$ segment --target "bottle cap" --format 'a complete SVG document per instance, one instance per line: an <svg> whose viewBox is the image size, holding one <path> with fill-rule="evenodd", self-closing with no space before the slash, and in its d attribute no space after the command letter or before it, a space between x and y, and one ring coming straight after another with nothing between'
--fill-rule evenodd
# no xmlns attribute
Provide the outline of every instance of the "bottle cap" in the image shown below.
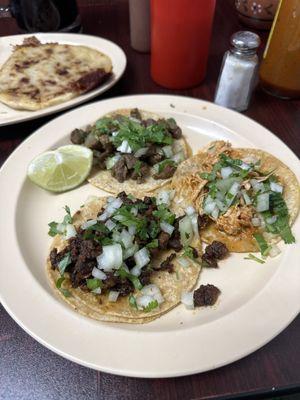
<svg viewBox="0 0 300 400"><path fill-rule="evenodd" d="M256 34L250 31L238 31L231 36L230 42L233 47L234 47L234 52L246 54L253 54L257 51L255 50L260 46L261 40L260 42L260 37Z"/></svg>

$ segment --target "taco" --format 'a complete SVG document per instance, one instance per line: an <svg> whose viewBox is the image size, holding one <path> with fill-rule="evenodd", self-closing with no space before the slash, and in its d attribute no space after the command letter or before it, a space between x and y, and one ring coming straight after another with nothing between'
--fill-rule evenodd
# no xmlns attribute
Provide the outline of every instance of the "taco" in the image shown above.
<svg viewBox="0 0 300 400"><path fill-rule="evenodd" d="M290 227L295 220L299 210L300 198L299 182L293 172L281 161L265 151L249 148L232 148L230 143L215 141L200 150L198 154L183 162L177 170L173 178L171 186L176 188L178 200L177 208L183 208L185 203L192 201L197 211L199 211L202 224L201 239L209 244L215 240L225 243L229 250L235 252L245 252L260 251L264 256L273 251L271 245L283 239L285 243L293 243L295 240Z"/></svg>
<svg viewBox="0 0 300 400"><path fill-rule="evenodd" d="M135 109L120 110L107 114L85 129L75 129L71 134L71 142L86 146L93 150L94 158L94 169L89 182L99 188L114 194L124 191L133 194L150 193L169 182L179 164L188 157L191 153L180 129L173 118L165 119L152 113Z"/></svg>
<svg viewBox="0 0 300 400"><path fill-rule="evenodd" d="M171 192L163 191L157 198L151 197L137 199L122 192L116 197L97 198L90 201L72 216L68 207L63 223L50 222L49 234L54 237L47 263L47 272L51 285L60 296L79 313L101 321L136 323L148 322L162 315L180 303L182 292L188 292L196 285L200 270L201 246L198 233L197 216L194 210L189 209L189 215L176 216L169 205Z"/></svg>

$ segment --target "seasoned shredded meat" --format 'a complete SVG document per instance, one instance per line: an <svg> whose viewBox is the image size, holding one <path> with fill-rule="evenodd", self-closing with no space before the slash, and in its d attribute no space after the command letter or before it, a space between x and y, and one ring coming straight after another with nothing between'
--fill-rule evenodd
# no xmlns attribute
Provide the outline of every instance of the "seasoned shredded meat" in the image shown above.
<svg viewBox="0 0 300 400"><path fill-rule="evenodd" d="M237 206L235 207L230 207L224 215L222 215L217 219L216 224L217 229L221 230L230 235L234 235L235 236L239 234L243 229L243 227L252 227L251 219L253 218L254 210L252 206Z"/></svg>
<svg viewBox="0 0 300 400"><path fill-rule="evenodd" d="M198 229L201 230L206 227L209 221L209 219L208 215L204 214L200 215L199 213L198 218Z"/></svg>
<svg viewBox="0 0 300 400"><path fill-rule="evenodd" d="M206 284L208 285L201 285L198 289L194 291L193 300L194 298L194 306L197 307L206 306L210 306L215 304L221 292L218 288L211 284Z"/></svg>

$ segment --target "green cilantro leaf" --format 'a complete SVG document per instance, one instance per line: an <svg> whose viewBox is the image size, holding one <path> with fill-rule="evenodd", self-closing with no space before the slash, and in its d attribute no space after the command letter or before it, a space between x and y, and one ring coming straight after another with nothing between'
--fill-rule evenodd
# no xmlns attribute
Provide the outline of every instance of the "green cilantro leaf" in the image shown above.
<svg viewBox="0 0 300 400"><path fill-rule="evenodd" d="M136 299L131 293L129 297L129 302L130 306L136 309L138 309Z"/></svg>
<svg viewBox="0 0 300 400"><path fill-rule="evenodd" d="M160 162L161 163L156 164L158 167L158 173L161 173L166 167L167 166L176 166L176 165L175 161L174 161L170 159L166 159Z"/></svg>
<svg viewBox="0 0 300 400"><path fill-rule="evenodd" d="M159 306L157 305L159 305L157 300L154 300L150 302L143 310L145 312L149 312L153 310Z"/></svg>
<svg viewBox="0 0 300 400"><path fill-rule="evenodd" d="M134 165L134 171L139 177L141 173L141 170L142 162L139 160L137 160Z"/></svg>
<svg viewBox="0 0 300 400"><path fill-rule="evenodd" d="M146 247L151 249L159 247L158 246L158 239L154 239L154 240L147 244Z"/></svg>
<svg viewBox="0 0 300 400"><path fill-rule="evenodd" d="M128 272L122 267L120 268L119 268L117 272L119 276L123 279L127 278L127 279L131 281L135 288L135 289L140 290L141 290L143 286L140 281L139 278L134 275L133 275Z"/></svg>
<svg viewBox="0 0 300 400"><path fill-rule="evenodd" d="M267 243L263 236L262 235L258 233L254 233L253 236L257 242L258 245L262 256L266 256L268 253L270 249L270 247Z"/></svg>
<svg viewBox="0 0 300 400"><path fill-rule="evenodd" d="M248 254L248 256L243 258L246 260L252 260L257 262L261 264L264 264L265 262L264 260L260 259L254 255L252 254Z"/></svg>
<svg viewBox="0 0 300 400"><path fill-rule="evenodd" d="M62 258L58 264L58 268L61 275L62 277L64 273L67 267L67 266L71 264L71 253L69 252L67 252L63 258Z"/></svg>
<svg viewBox="0 0 300 400"><path fill-rule="evenodd" d="M162 221L164 221L172 225L174 225L173 224L175 220L175 214L169 211L168 207L164 204L160 204L159 206L158 204L157 210L153 211L153 215L158 219Z"/></svg>
<svg viewBox="0 0 300 400"><path fill-rule="evenodd" d="M63 223L64 224L72 224L73 222L72 216L71 215L70 208L66 205L64 208L67 214L64 218Z"/></svg>
<svg viewBox="0 0 300 400"><path fill-rule="evenodd" d="M48 224L49 228L48 235L52 237L56 236L55 235L60 233L57 229L58 223L53 221Z"/></svg>
<svg viewBox="0 0 300 400"><path fill-rule="evenodd" d="M152 239L156 238L160 231L160 227L158 223L156 221L152 220L151 220L148 230L149 234Z"/></svg>
<svg viewBox="0 0 300 400"><path fill-rule="evenodd" d="M71 297L71 295L70 291L61 287L62 284L65 279L64 277L60 277L56 282L56 286L65 297Z"/></svg>
<svg viewBox="0 0 300 400"><path fill-rule="evenodd" d="M86 281L88 289L93 290L94 290L100 287L100 289L103 285L103 284L101 280L96 278L91 278L93 279L86 279Z"/></svg>
<svg viewBox="0 0 300 400"><path fill-rule="evenodd" d="M195 257L194 258L193 248L189 246L188 246L184 247L183 257L184 256L188 257L193 260Z"/></svg>
<svg viewBox="0 0 300 400"><path fill-rule="evenodd" d="M130 210L132 207L125 205L126 206L122 206L113 214L113 219L117 220L119 223L127 227L134 226L136 227L136 233L142 240L146 240L148 238L147 227L147 221L146 219L139 216L134 216L131 212Z"/></svg>

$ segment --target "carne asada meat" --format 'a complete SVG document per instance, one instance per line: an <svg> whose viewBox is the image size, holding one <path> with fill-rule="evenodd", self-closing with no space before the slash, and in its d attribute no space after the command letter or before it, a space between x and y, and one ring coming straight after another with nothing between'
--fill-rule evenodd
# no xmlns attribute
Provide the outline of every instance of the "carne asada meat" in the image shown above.
<svg viewBox="0 0 300 400"><path fill-rule="evenodd" d="M197 307L206 306L210 306L215 304L221 292L218 288L213 285L209 284L205 285L201 285L198 289L194 291L193 297L194 301L194 306Z"/></svg>
<svg viewBox="0 0 300 400"><path fill-rule="evenodd" d="M229 252L225 244L219 241L213 241L211 244L206 247L205 252L209 258L215 258L219 260L224 259L229 253Z"/></svg>

